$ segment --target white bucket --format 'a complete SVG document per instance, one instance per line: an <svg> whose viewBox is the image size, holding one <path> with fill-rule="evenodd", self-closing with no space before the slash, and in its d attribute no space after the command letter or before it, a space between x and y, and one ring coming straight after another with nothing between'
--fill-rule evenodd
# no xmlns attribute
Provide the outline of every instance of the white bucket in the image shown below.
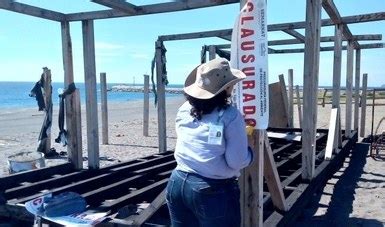
<svg viewBox="0 0 385 227"><path fill-rule="evenodd" d="M40 152L23 152L13 155L9 156L8 159L8 163L9 173L14 173L45 167L45 163L44 154Z"/></svg>

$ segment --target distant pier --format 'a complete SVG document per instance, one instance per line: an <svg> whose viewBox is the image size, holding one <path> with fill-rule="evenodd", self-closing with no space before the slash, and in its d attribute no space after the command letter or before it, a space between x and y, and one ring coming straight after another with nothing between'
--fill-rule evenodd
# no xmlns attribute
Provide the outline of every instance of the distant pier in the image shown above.
<svg viewBox="0 0 385 227"><path fill-rule="evenodd" d="M114 85L107 91L114 92L144 92L144 86L139 86L141 85L136 86L128 85ZM174 88L166 87L165 90L167 93L178 94L183 94L183 88ZM151 92L152 92L152 88L150 85L149 90Z"/></svg>

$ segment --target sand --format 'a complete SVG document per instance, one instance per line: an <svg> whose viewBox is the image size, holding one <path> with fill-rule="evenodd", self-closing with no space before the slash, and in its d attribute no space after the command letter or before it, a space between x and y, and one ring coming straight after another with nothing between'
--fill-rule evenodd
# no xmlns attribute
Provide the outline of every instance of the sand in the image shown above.
<svg viewBox="0 0 385 227"><path fill-rule="evenodd" d="M360 151L345 160L345 164L329 181L327 185L319 190L319 194L314 195L313 202L310 207L305 220L302 224L318 220L317 224L333 224L334 219L341 220L338 224L351 222L351 226L360 225L359 223L380 224L385 222L385 170L385 163L383 159L373 159L367 156L367 149L360 147ZM143 116L143 101L128 101L108 104L109 116L109 145L100 145L100 165L104 166L158 153L157 118L157 113L153 103L150 103L150 116L149 137L144 137L142 124ZM43 112L38 112L36 108L0 110L0 176L8 176L7 157L22 151L36 151L37 141L44 116ZM167 98L167 150L173 150L176 140L176 136L174 128L174 119L178 108L185 100L181 97ZM322 128L328 128L331 108L329 104L325 107L319 106L317 127ZM52 145L59 153L67 148L53 142L58 134L57 115L57 106L54 111L52 131ZM84 107L82 109L83 156L87 158L86 127L86 119ZM385 114L385 106L376 107L374 126L374 130L379 121ZM370 135L371 127L371 107L367 108L365 131L366 135ZM46 165L50 166L65 162L66 156L46 159ZM345 106L341 105L341 118L342 128L345 124ZM297 106L294 106L294 126L298 128ZM379 132L385 130L385 121L379 128ZM87 168L87 160L82 163ZM101 143L101 130L99 135ZM98 118L101 119L101 113ZM98 127L101 128L101 122Z"/></svg>

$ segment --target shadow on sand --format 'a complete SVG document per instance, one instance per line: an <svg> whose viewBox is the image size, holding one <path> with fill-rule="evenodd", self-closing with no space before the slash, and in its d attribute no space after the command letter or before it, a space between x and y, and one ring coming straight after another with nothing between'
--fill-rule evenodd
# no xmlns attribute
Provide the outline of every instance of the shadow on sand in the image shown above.
<svg viewBox="0 0 385 227"><path fill-rule="evenodd" d="M369 144L361 143L357 143L350 155L350 157L345 159L344 165L348 167L337 172L341 173L340 177L335 175L329 179L328 184L331 185L335 182L332 194L323 192L326 185L320 188L316 191L306 209L298 219L292 224L289 226L309 226L313 227L320 226L329 226L327 227L336 226L368 226L372 227L383 226L383 223L377 220L372 219L354 218L350 218L349 215L353 210L353 202L355 198L355 189L357 186L357 182L361 180L360 177L364 172L363 170L366 163L366 159L369 151ZM321 197L323 195L330 195L330 201L327 205L320 203ZM320 208L326 210L323 215L315 216L316 211Z"/></svg>

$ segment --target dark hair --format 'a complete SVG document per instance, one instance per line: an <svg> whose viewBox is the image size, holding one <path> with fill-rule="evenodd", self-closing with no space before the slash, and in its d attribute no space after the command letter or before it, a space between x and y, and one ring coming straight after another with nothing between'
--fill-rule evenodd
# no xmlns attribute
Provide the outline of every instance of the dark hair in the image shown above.
<svg viewBox="0 0 385 227"><path fill-rule="evenodd" d="M188 102L192 105L192 108L189 114L198 120L201 120L202 116L202 115L211 113L215 108L220 109L226 109L229 104L230 104L228 95L226 91L227 90L224 90L217 95L210 99L198 99L191 96L185 93L186 94L184 94Z"/></svg>

